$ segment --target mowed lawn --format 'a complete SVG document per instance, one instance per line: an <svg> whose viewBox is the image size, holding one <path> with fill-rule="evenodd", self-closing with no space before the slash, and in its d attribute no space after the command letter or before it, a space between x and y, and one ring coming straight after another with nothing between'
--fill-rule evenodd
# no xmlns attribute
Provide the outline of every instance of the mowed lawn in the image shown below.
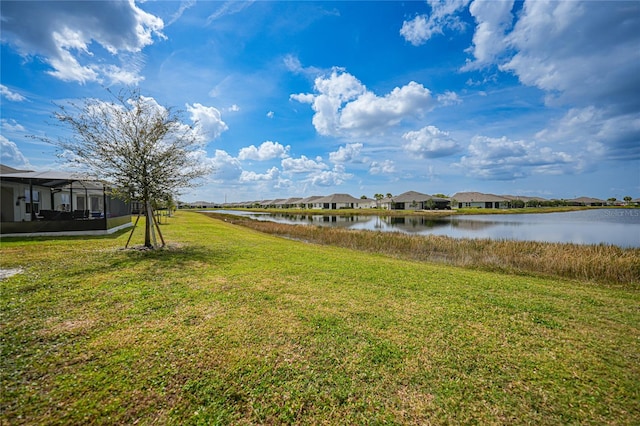
<svg viewBox="0 0 640 426"><path fill-rule="evenodd" d="M2 382L0 424L487 424L638 424L640 417L640 295L637 287L619 283L605 284L496 273L394 259L390 257L284 239L260 233L194 213L180 212L161 228L170 246L160 251L121 250L129 236L28 240L4 239L0 247L1 268L24 268L22 273L1 281L2 349L0 364ZM143 241L140 226L133 243Z"/></svg>

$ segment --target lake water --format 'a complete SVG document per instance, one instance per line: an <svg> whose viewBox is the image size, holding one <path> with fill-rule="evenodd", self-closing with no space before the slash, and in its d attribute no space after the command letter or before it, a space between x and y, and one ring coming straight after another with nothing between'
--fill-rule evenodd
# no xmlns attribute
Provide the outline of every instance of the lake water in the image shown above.
<svg viewBox="0 0 640 426"><path fill-rule="evenodd" d="M530 214L506 214L454 215L446 217L430 218L411 216L402 217L386 216L335 216L248 212L228 210L220 210L216 212L247 216L256 219L291 224L309 224L340 227L350 229L395 232L423 235L441 235L459 238L481 238L574 243L581 244L609 244L624 247L640 247L640 209L594 209L569 212Z"/></svg>

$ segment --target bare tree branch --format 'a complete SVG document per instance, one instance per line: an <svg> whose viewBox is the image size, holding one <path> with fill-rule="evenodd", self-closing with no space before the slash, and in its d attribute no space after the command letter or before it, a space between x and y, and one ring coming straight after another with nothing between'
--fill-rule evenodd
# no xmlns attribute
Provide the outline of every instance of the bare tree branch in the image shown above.
<svg viewBox="0 0 640 426"><path fill-rule="evenodd" d="M211 172L210 166L202 163L196 154L205 147L194 126L183 123L180 112L157 104L154 99L143 96L138 90L129 90L115 94L110 91L111 101L86 98L80 104L59 105L54 117L65 127L71 130L71 136L54 140L42 139L57 146L63 152L72 153L73 163L112 186L123 199L140 201L145 207L170 198L181 190L198 185L198 179ZM150 246L150 227L145 234L145 245ZM148 216L147 225L152 220Z"/></svg>

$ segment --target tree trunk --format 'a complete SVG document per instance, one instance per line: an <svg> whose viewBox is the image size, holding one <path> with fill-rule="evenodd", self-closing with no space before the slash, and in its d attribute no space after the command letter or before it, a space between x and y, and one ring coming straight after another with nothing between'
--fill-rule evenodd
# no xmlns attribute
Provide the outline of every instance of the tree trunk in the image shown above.
<svg viewBox="0 0 640 426"><path fill-rule="evenodd" d="M151 239L151 234L153 223L152 210L150 201L147 201L145 204L146 222L145 220L145 241L144 246L148 248L154 248Z"/></svg>

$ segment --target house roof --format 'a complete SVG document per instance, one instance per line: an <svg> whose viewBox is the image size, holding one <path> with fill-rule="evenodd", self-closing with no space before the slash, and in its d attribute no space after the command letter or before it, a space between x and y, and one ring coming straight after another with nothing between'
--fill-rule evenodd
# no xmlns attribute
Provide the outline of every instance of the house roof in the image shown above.
<svg viewBox="0 0 640 426"><path fill-rule="evenodd" d="M348 194L332 194L315 200L313 200L317 203L359 203L363 201Z"/></svg>
<svg viewBox="0 0 640 426"><path fill-rule="evenodd" d="M595 198L588 197L582 196L584 197L580 197L569 200L567 201L582 203L603 203L606 201Z"/></svg>
<svg viewBox="0 0 640 426"><path fill-rule="evenodd" d="M302 198L298 197L292 197L285 200L284 200L282 204L295 204L299 203Z"/></svg>
<svg viewBox="0 0 640 426"><path fill-rule="evenodd" d="M16 173L29 172L31 172L28 170L21 170L13 168L12 167L1 164L0 165L0 174Z"/></svg>
<svg viewBox="0 0 640 426"><path fill-rule="evenodd" d="M421 193L414 191L409 191L404 193L397 196L390 198L391 202L397 203L418 202L422 202L431 200L440 201L448 201L448 199L439 197L435 197L430 195Z"/></svg>
<svg viewBox="0 0 640 426"><path fill-rule="evenodd" d="M471 202L499 202L510 201L506 198L492 194L488 194L476 192L459 192L452 196L452 199L454 199L458 202L464 202L462 203Z"/></svg>
<svg viewBox="0 0 640 426"><path fill-rule="evenodd" d="M541 197L532 197L516 195L502 195L500 196L510 200L520 200L524 202L527 202L532 200L539 201L545 201L547 200Z"/></svg>
<svg viewBox="0 0 640 426"><path fill-rule="evenodd" d="M282 204L285 200L286 199L275 199L270 201L265 205L278 205Z"/></svg>
<svg viewBox="0 0 640 426"><path fill-rule="evenodd" d="M310 196L299 200L299 203L305 203L303 204L315 202L317 200L323 198L323 196Z"/></svg>
<svg viewBox="0 0 640 426"><path fill-rule="evenodd" d="M414 201L419 202L428 200L431 197L427 194L425 194L414 191L409 191L393 197L389 200L396 203L407 202L412 202Z"/></svg>
<svg viewBox="0 0 640 426"><path fill-rule="evenodd" d="M18 171L20 172L6 173L0 173L0 180L23 183L29 183L40 186L55 188L63 187L71 184L74 182L98 182L98 180L82 174L59 171Z"/></svg>

